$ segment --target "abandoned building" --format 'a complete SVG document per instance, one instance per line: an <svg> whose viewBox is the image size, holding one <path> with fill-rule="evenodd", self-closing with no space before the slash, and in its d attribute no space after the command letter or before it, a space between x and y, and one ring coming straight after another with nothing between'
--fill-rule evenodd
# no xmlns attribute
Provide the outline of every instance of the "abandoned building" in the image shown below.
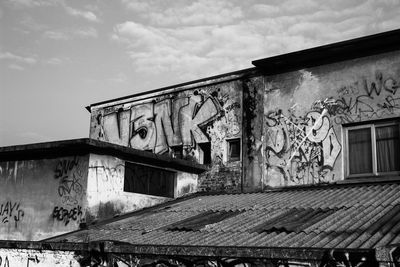
<svg viewBox="0 0 400 267"><path fill-rule="evenodd" d="M91 117L89 138L0 148L1 219L0 236L0 266L254 266L400 266L400 30L387 32L254 61L252 68L93 104L87 107Z"/></svg>

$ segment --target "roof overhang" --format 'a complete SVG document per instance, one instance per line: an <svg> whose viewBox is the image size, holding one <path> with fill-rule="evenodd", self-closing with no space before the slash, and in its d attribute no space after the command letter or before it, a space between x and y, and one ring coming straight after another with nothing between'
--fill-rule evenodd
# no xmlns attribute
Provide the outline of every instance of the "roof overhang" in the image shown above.
<svg viewBox="0 0 400 267"><path fill-rule="evenodd" d="M203 257L216 258L223 257L255 259L275 259L320 260L329 253L360 253L375 257L376 251L373 249L337 249L315 248L253 247L234 247L212 246L181 246L159 245L138 245L109 241L102 241L83 243L59 242L23 241L6 241L4 240L0 242L0 248L11 249L24 249L39 250L62 251L77 251L84 252L97 251L102 253L127 254L157 256L192 257Z"/></svg>
<svg viewBox="0 0 400 267"><path fill-rule="evenodd" d="M208 168L204 165L189 161L180 159L175 159L167 156L159 155L149 152L135 149L110 143L87 138L80 139L76 139L41 143L14 146L0 147L0 161L27 160L33 159L50 158L73 155L82 155L91 153L114 156L128 161L155 166L163 168L173 169L198 174L207 170Z"/></svg>
<svg viewBox="0 0 400 267"><path fill-rule="evenodd" d="M261 70L266 74L276 74L290 71L298 69L312 67L347 60L398 50L400 49L400 29L390 31L368 36L335 43L285 54L253 61L252 64Z"/></svg>

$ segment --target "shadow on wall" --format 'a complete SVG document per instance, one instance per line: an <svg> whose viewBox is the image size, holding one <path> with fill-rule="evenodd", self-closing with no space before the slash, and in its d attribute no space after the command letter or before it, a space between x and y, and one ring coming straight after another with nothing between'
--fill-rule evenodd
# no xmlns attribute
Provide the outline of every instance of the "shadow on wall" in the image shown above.
<svg viewBox="0 0 400 267"><path fill-rule="evenodd" d="M98 221L101 220L112 218L123 213L124 207L121 203L115 203L110 201L105 203L100 203L100 204L92 208L91 211L87 211L86 216L86 224L90 224Z"/></svg>

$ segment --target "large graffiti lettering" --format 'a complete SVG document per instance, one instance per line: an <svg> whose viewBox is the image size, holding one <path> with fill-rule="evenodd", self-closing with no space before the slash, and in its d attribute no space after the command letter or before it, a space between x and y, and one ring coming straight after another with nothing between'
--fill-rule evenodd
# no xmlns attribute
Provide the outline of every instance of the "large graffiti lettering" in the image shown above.
<svg viewBox="0 0 400 267"><path fill-rule="evenodd" d="M341 150L341 146L338 140L329 118L329 108L332 108L330 99L322 103L326 106L318 109L315 103L315 110L309 112L303 117L295 116L292 112L286 117L281 110L268 112L265 119L267 126L266 134L267 138L266 154L267 158L267 170L271 175L271 171L287 184L308 184L326 182L333 178L331 171L332 171L336 160Z"/></svg>
<svg viewBox="0 0 400 267"><path fill-rule="evenodd" d="M221 107L218 101L212 96L204 96L199 94L195 94L187 97L172 99L165 99L148 103L141 104L126 108L121 108L116 111L111 111L105 114L98 119L98 123L101 123L105 138L107 141L123 145L142 150L150 150L157 154L161 154L169 151L170 147L178 146L193 147L199 143L210 142L204 127L210 122L216 119L220 113Z"/></svg>
<svg viewBox="0 0 400 267"><path fill-rule="evenodd" d="M0 207L0 217L1 221L3 224L14 223L15 228L19 227L18 226L19 221L24 217L24 212L21 207L19 202L16 202L8 201L6 202L1 204Z"/></svg>
<svg viewBox="0 0 400 267"><path fill-rule="evenodd" d="M77 205L83 193L83 188L81 184L81 181L84 175L83 169L80 165L79 158L75 157L72 159L65 159L58 162L54 171L54 178L59 180L59 185L57 189L58 194L62 199L63 203L70 205Z"/></svg>

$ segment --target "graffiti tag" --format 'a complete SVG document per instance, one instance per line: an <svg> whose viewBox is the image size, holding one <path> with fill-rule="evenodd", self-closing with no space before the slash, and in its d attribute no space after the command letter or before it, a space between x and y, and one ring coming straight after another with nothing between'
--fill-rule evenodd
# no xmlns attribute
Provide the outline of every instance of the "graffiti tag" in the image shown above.
<svg viewBox="0 0 400 267"><path fill-rule="evenodd" d="M83 171L79 163L79 158L75 157L72 159L68 159L60 160L57 164L54 173L54 177L59 180L59 185L57 189L58 194L62 199L62 201L68 205L75 205L79 203L79 198L83 192L83 188L81 184L81 180L83 177Z"/></svg>
<svg viewBox="0 0 400 267"><path fill-rule="evenodd" d="M74 221L76 221L81 218L82 214L82 207L80 206L75 207L70 209L56 206L57 207L54 207L52 215L54 219L58 220L59 221L63 221L65 224L65 226L68 225L71 220Z"/></svg>
<svg viewBox="0 0 400 267"><path fill-rule="evenodd" d="M7 201L7 202L0 205L0 215L1 221L3 224L10 223L13 221L16 228L18 226L18 222L21 220L24 215L24 211L20 208L20 203L18 202Z"/></svg>

